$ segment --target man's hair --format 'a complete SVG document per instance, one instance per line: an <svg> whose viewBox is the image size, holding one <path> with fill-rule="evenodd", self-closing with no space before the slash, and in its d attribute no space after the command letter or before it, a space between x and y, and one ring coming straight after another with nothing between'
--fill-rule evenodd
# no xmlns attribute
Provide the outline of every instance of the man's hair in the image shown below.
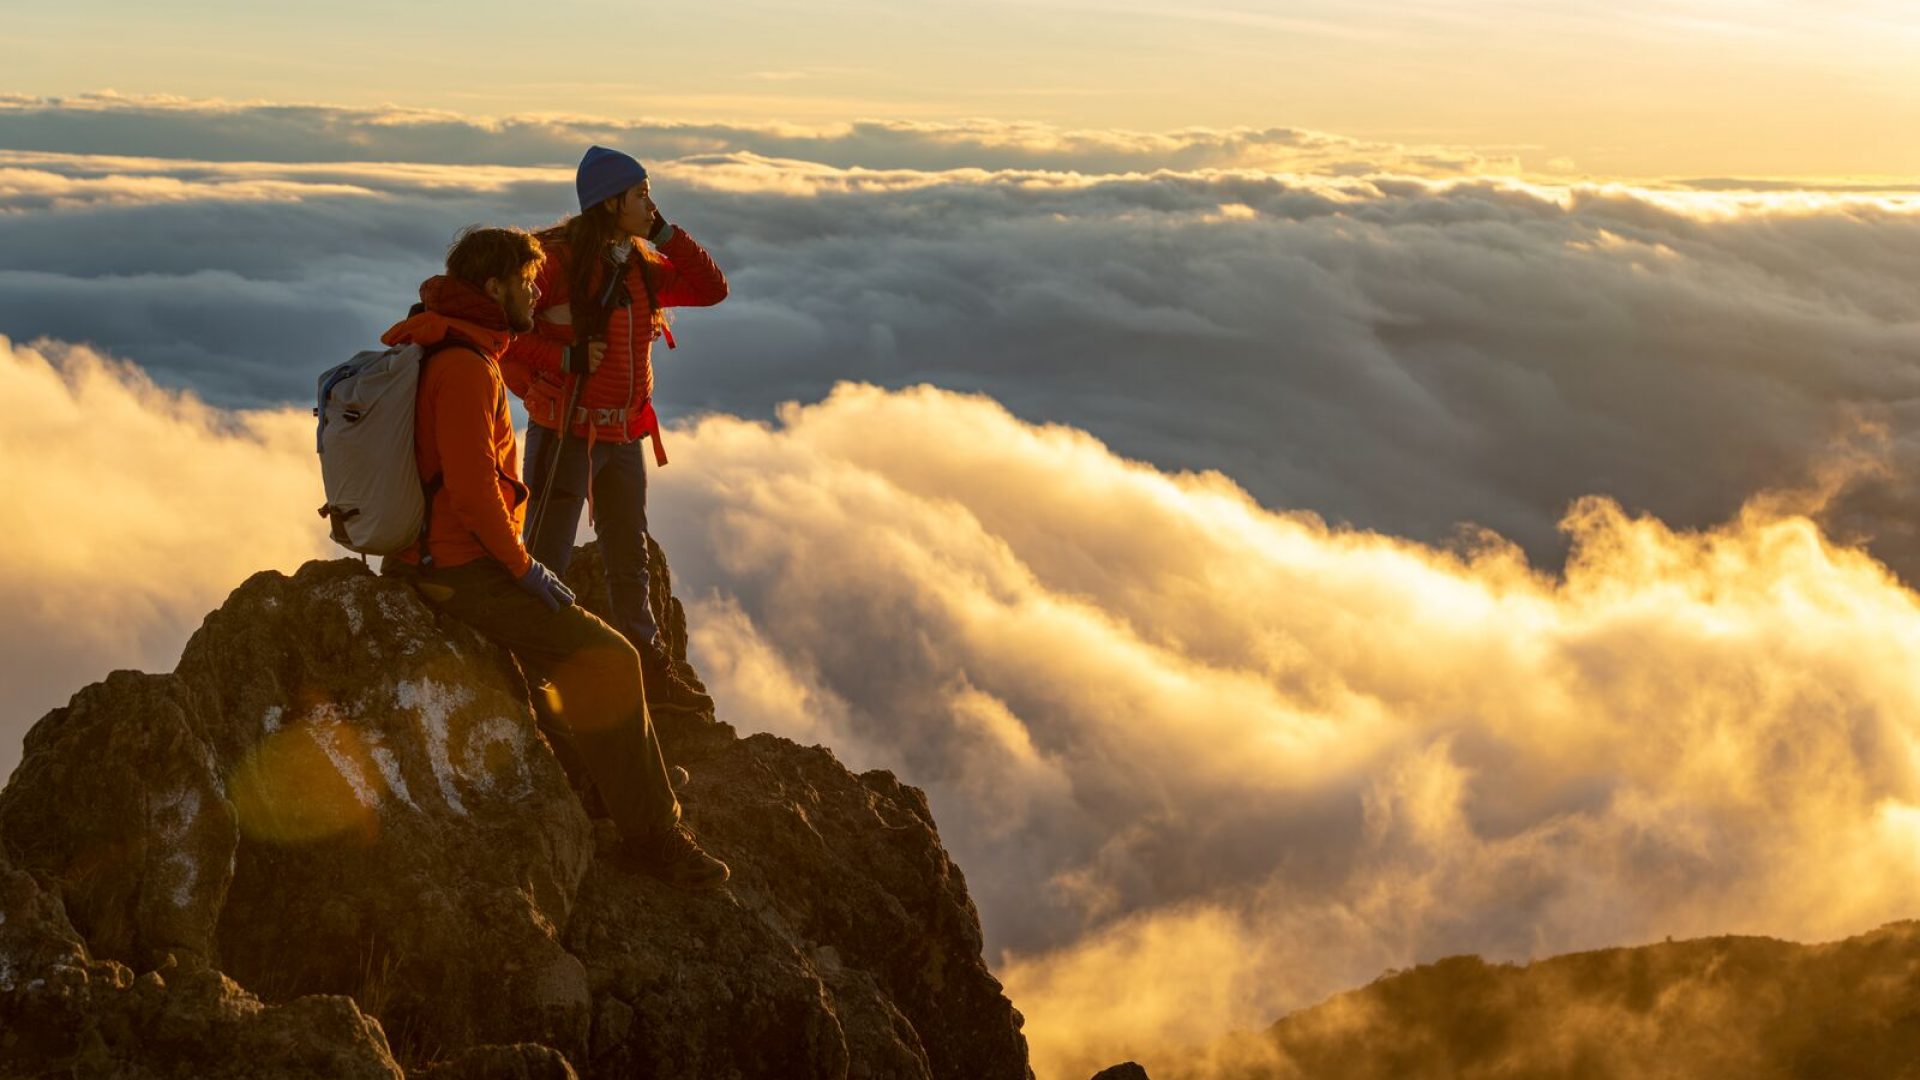
<svg viewBox="0 0 1920 1080"><path fill-rule="evenodd" d="M448 275L482 288L489 279L515 280L524 276L527 265L539 262L545 255L535 235L519 228L483 227L475 225L462 230L448 250L445 269Z"/></svg>

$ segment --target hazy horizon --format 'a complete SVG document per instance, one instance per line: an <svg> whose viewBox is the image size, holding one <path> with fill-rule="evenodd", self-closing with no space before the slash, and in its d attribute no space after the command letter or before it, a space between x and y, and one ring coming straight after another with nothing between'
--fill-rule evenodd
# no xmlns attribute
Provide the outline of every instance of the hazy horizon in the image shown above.
<svg viewBox="0 0 1920 1080"><path fill-rule="evenodd" d="M1221 0L1205 5L1075 0L900 5L854 0L825 5L755 0L713 8L635 10L607 0L571 0L534 12L492 0L396 9L358 0L317 8L242 9L211 0L160 8L118 0L86 0L13 12L6 38L14 47L10 91L71 96L111 88L130 94L371 106L393 103L470 115L587 115L820 125L871 117L940 123L986 116L1079 129L1265 128L1280 123L1375 141L1488 148L1525 157L1527 168L1603 176L1910 176L1920 172L1920 92L1911 79L1920 30L1893 0L1615 0L1531 4L1508 0L1312 0L1280 6L1261 0ZM512 49L516 62L475 67L471 59Z"/></svg>

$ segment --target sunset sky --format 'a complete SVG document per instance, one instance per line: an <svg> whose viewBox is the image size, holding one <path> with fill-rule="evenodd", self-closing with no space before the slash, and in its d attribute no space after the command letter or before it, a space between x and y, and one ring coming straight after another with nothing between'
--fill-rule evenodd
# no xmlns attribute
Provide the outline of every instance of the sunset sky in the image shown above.
<svg viewBox="0 0 1920 1080"><path fill-rule="evenodd" d="M470 222L544 226L573 209L573 163L596 141L640 156L665 214L711 249L733 286L725 304L679 314L657 389L675 463L654 477L650 506L723 720L805 741L923 787L980 908L990 961L1026 1016L1041 1080L1066 1080L1268 1021L1391 969L1467 951L1503 960L1726 931L1829 940L1920 911L1920 291L1920 22L1892 3L1807 2L971 3L496 4L160 5L80 0L7 13L0 78L0 453L12 514L0 537L0 775L37 719L116 667L168 671L199 621L250 573L341 556L321 531L309 399L317 373L375 341ZM1113 1002L1116 979L1157 991Z"/></svg>
<svg viewBox="0 0 1920 1080"><path fill-rule="evenodd" d="M1033 120L1067 128L1302 127L1398 143L1465 145L1517 156L1527 168L1606 176L1900 176L1920 172L1920 21L1895 0L1408 0L1164 3L1141 0L931 0L925 3L758 0L723 4L641 5L613 0L570 0L538 7L488 0L391 5L362 0L317 5L256 5L216 0L159 5L120 0L83 0L13 9L0 36L10 56L7 90L61 96L111 88L127 94L360 105L400 104L496 117L523 112L827 125L861 118Z"/></svg>

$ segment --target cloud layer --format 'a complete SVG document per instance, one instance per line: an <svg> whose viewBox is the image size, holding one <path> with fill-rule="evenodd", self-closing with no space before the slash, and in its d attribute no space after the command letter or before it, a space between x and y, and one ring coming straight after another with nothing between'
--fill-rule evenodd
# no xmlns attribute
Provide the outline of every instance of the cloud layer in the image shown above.
<svg viewBox="0 0 1920 1080"><path fill-rule="evenodd" d="M587 116L534 115L481 119L435 110L218 102L105 94L61 98L0 94L0 148L86 155L127 155L231 161L308 162L420 162L455 165L572 166L589 143L619 146L647 161L736 152L855 168L942 170L958 168L1033 169L1087 173L1149 172L1160 169L1240 168L1333 174L1382 171L1439 177L1518 171L1517 160L1507 155L1451 146L1405 146L1292 128L1194 128L1164 133L1117 130L1071 130L1043 124L979 120L961 123L864 120L826 127L685 122L661 119L619 120Z"/></svg>
<svg viewBox="0 0 1920 1080"><path fill-rule="evenodd" d="M8 697L0 719L0 775L10 774L19 757L19 740L33 721L115 667L170 671L188 634L248 575L267 568L287 570L333 551L314 512L321 499L311 420L291 410L234 412L210 408L192 396L159 389L138 370L84 348L52 343L21 345L0 337L0 470L7 477L8 523L0 544L0 603L10 615L0 625L0 669Z"/></svg>
<svg viewBox="0 0 1920 1080"><path fill-rule="evenodd" d="M681 315L683 349L662 359L660 406L669 418L708 411L767 417L779 400L816 400L840 379L985 392L1028 419L1070 423L1165 469L1223 468L1265 504L1311 509L1332 519L1437 543L1465 522L1493 528L1544 561L1560 557L1556 522L1574 497L1600 491L1682 526L1722 520L1755 491L1797 482L1822 445L1870 423L1891 433L1890 459L1908 467L1920 340L1920 217L1903 198L1794 192L1716 194L1205 171L1103 177L1034 171L848 169L732 152L657 164L663 206L716 253L735 285L727 305ZM90 341L221 404L267 405L308 396L314 374L368 343L403 310L449 236L468 221L552 222L572 198L566 169L342 163L283 165L99 158L16 151L0 153L0 333ZM1911 500L1898 485L1870 484L1837 506L1834 524L1910 574L1916 569Z"/></svg>
<svg viewBox="0 0 1920 1080"><path fill-rule="evenodd" d="M676 463L656 475L652 514L690 608L695 658L731 723L829 745L854 768L889 767L925 789L982 912L995 965L1025 1013L1042 1077L1075 1077L1129 1056L1174 1064L1181 1044L1270 1019L1391 968L1466 950L1506 959L1715 931L1830 938L1910 914L1920 849L1920 620L1914 595L1867 555L1831 543L1807 515L1873 457L1836 463L1818 486L1757 499L1714 528L1689 533L1590 498L1564 520L1573 550L1564 577L1543 573L1491 533L1444 549L1266 509L1223 474L1163 472L1066 425L1032 425L986 397L850 385L767 423L717 415L672 431ZM249 571L324 555L307 419L295 411L228 413L153 387L138 371L68 346L0 349L0 466L23 481L24 520L0 551L0 588L15 613L4 644L8 748L42 708L115 666L168 667L197 619Z"/></svg>
<svg viewBox="0 0 1920 1080"><path fill-rule="evenodd" d="M1183 1046L1236 1024L1252 1026L1391 968L1465 951L1505 960L1622 943L1736 931L1828 939L1912 915L1920 856L1920 600L1865 554L1833 545L1807 516L1818 490L1759 498L1713 529L1684 533L1598 498L1578 502L1563 523L1574 550L1563 578L1543 574L1491 535L1463 553L1329 527L1310 515L1271 513L1218 474L1173 475L1121 458L1080 431L1025 424L991 401L939 392L849 386L768 426L715 417L678 436L679 459L658 481L656 518L684 591L712 590L691 616L697 658L726 716L831 747L855 767L891 767L925 788L980 906L1011 995L1026 1014L1042 1076L1075 1077L1128 1057L1179 1064Z"/></svg>

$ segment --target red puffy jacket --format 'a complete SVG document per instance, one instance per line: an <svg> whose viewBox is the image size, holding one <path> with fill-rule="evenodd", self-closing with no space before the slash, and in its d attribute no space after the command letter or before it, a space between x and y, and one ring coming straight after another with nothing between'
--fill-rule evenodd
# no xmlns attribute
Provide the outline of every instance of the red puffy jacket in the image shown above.
<svg viewBox="0 0 1920 1080"><path fill-rule="evenodd" d="M638 242L623 268L631 304L612 308L605 336L607 350L599 368L586 380L573 421L572 432L595 441L626 442L652 435L657 462L664 465L667 459L660 442L658 419L651 402L653 379L650 355L653 335L648 283L658 307L712 306L728 296L727 280L705 250L677 226L656 257L647 255ZM573 252L563 240L545 242L546 257L537 279L542 303L534 332L516 336L500 363L508 387L525 401L530 421L556 430L574 377L563 372L563 349L574 341L568 313ZM607 269L596 270L593 288L603 289L611 263L602 259Z"/></svg>

